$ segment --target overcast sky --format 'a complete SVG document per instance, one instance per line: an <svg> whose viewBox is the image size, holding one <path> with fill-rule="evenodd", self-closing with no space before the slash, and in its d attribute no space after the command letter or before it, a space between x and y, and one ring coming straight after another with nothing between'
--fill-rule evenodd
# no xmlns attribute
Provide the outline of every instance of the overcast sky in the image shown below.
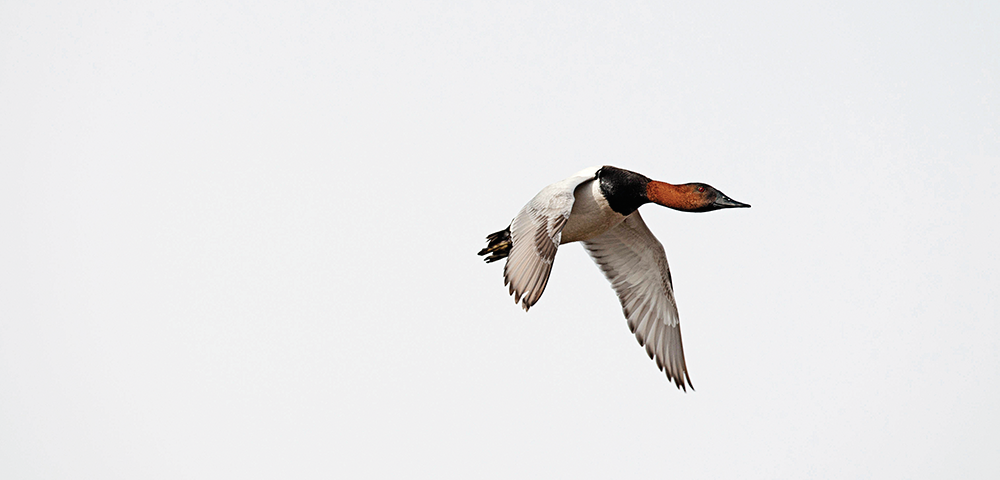
<svg viewBox="0 0 1000 480"><path fill-rule="evenodd" d="M0 4L0 477L13 479L338 478L1000 478L1000 258L997 253L1000 165L1000 4L993 2L636 2L10 2ZM681 319L687 363L696 392L681 392L659 372L630 333L610 285L578 244L561 247L547 291L528 315L506 294L501 263L486 265L475 254L539 189L590 165L612 164L670 183L706 182L754 208L695 214L646 205L642 215L668 252Z"/></svg>

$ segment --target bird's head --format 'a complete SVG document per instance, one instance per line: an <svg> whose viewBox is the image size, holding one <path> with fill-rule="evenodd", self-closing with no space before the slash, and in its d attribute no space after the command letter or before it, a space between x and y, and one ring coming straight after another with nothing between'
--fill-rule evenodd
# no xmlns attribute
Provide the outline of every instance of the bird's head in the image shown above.
<svg viewBox="0 0 1000 480"><path fill-rule="evenodd" d="M734 200L712 186L702 183L691 183L679 185L674 185L663 182L651 181L647 184L647 190L646 194L650 201L677 210L691 212L706 212L726 208L750 208L749 204L742 203Z"/></svg>

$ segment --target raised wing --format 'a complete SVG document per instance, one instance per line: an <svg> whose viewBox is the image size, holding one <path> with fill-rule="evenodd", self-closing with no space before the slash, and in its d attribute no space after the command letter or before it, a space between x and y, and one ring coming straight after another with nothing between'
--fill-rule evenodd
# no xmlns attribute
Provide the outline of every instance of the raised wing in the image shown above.
<svg viewBox="0 0 1000 480"><path fill-rule="evenodd" d="M512 246L504 271L505 285L509 285L509 291L514 297L515 304L520 302L522 307L526 311L538 301L546 286L557 250L561 240L561 233L571 213L574 201L574 191L581 184L595 178L598 167L592 167L564 180L545 187L521 209L510 225Z"/></svg>
<svg viewBox="0 0 1000 480"><path fill-rule="evenodd" d="M655 359L658 368L680 388L693 387L689 378L683 353L678 311L676 306L668 264L663 247L644 223L637 210L620 224L601 235L584 242L585 248L607 277L618 296L630 328L651 359Z"/></svg>

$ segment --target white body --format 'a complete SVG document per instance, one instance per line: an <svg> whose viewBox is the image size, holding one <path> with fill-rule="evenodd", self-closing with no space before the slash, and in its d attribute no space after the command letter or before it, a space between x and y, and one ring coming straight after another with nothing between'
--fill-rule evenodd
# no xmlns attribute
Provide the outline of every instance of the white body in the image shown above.
<svg viewBox="0 0 1000 480"><path fill-rule="evenodd" d="M560 244L586 240L603 234L623 221L626 217L611 209L607 201L601 193L599 180L593 179L580 184L574 191L574 201L569 218L561 233Z"/></svg>

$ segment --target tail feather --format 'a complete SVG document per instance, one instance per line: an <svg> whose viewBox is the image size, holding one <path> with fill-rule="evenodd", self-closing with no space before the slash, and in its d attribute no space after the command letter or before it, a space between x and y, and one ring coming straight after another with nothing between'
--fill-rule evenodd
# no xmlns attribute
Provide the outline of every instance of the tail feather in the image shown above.
<svg viewBox="0 0 1000 480"><path fill-rule="evenodd" d="M488 255L484 260L489 263L505 258L509 255L512 244L510 234L510 227L503 230L493 233L487 236L488 245L477 253L481 256Z"/></svg>

